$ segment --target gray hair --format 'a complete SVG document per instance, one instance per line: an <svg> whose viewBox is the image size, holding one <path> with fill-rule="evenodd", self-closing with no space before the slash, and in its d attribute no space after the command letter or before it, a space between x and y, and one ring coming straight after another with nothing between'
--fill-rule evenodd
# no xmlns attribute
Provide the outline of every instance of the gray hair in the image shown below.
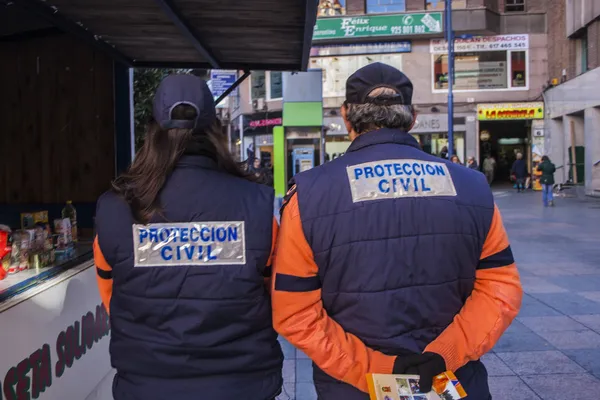
<svg viewBox="0 0 600 400"><path fill-rule="evenodd" d="M356 104L348 103L346 117L352 128L356 133L360 134L382 128L387 128L398 129L408 131L414 123L414 111L413 106L397 104L391 105L380 105L371 103L361 104ZM369 93L369 97L380 98L385 98L396 93L393 89L387 88L378 88Z"/></svg>

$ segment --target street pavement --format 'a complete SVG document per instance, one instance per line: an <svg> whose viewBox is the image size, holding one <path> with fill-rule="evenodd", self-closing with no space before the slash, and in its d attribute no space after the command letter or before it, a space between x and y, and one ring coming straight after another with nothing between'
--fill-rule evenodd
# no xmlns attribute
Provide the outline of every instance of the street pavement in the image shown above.
<svg viewBox="0 0 600 400"><path fill-rule="evenodd" d="M510 189L494 191L496 201L501 211L521 277L525 293L520 314L491 352L483 358L490 376L489 381L494 400L587 400L600 398L600 199L556 198L556 208L543 208L540 192L516 193ZM281 339L285 356L284 367L284 392L278 400L315 400L316 396L312 382L311 362L305 355Z"/></svg>

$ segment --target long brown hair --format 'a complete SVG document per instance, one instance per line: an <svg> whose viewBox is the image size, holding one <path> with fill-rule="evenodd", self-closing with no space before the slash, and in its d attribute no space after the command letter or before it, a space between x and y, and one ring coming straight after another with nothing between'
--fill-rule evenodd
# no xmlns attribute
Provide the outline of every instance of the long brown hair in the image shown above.
<svg viewBox="0 0 600 400"><path fill-rule="evenodd" d="M220 121L216 120L211 126L205 129L162 129L156 121L152 121L148 126L144 143L130 167L112 183L113 191L121 195L129 204L136 221L147 224L156 213L160 213L162 209L159 199L159 194L171 172L182 155L191 148L200 149L205 153L209 153L217 162L220 169L232 175L252 180L252 177L245 173L229 152ZM194 120L197 114L196 109L188 105L177 105L171 113L172 119L183 120Z"/></svg>

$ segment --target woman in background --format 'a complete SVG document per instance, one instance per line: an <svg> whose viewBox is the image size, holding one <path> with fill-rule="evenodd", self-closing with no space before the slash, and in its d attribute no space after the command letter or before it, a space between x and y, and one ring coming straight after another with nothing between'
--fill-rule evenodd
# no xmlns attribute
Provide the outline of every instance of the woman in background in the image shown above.
<svg viewBox="0 0 600 400"><path fill-rule="evenodd" d="M525 191L525 181L528 175L527 166L525 160L523 160L523 154L519 152L516 155L516 159L513 163L511 170L511 174L515 177L517 189L518 193Z"/></svg>
<svg viewBox="0 0 600 400"><path fill-rule="evenodd" d="M554 176L556 169L555 165L551 162L548 156L544 155L541 160L541 163L538 165L537 170L542 173L540 178L540 182L542 186L542 196L544 207L554 206L553 196Z"/></svg>
<svg viewBox="0 0 600 400"><path fill-rule="evenodd" d="M467 166L469 169L478 170L479 170L479 167L477 162L474 157L469 157L467 162Z"/></svg>

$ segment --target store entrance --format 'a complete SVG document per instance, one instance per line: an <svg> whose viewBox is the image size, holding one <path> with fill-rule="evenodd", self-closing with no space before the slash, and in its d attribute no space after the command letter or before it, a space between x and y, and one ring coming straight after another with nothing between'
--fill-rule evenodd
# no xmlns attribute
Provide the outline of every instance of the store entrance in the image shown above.
<svg viewBox="0 0 600 400"><path fill-rule="evenodd" d="M516 159L516 154L520 152L529 166L530 151L529 142L530 127L528 121L522 120L516 121L480 121L480 157L482 167L489 153L496 160L496 166L493 184L500 185L509 185L512 165Z"/></svg>

